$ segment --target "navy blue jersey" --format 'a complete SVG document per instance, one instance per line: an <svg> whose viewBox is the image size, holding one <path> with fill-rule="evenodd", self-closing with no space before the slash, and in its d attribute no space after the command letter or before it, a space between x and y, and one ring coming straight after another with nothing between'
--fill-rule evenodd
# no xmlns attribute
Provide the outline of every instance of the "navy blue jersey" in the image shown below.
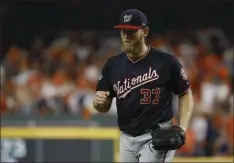
<svg viewBox="0 0 234 163"><path fill-rule="evenodd" d="M122 53L108 59L108 60L104 66L97 85L97 91L110 91L110 97L116 97L116 101L118 118L118 125L121 131L130 133L136 131L146 130L158 123L168 121L173 117L172 106L172 92L177 95L180 95L186 92L190 86L184 70L178 60L173 56L167 53L154 48L150 47L146 55L136 61L134 61L125 54L127 53Z"/></svg>

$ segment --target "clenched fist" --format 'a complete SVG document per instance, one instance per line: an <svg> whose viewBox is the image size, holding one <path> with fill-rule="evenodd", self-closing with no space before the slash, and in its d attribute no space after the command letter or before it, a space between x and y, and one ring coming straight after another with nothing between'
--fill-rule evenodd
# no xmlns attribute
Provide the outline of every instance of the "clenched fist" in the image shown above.
<svg viewBox="0 0 234 163"><path fill-rule="evenodd" d="M94 103L97 104L103 104L108 100L108 96L111 94L109 92L101 91L97 91L95 97L94 101L95 99Z"/></svg>
<svg viewBox="0 0 234 163"><path fill-rule="evenodd" d="M110 92L106 91L108 92L102 91L97 91L95 97L94 96L94 100L93 104L96 109L100 112L106 112L110 109L111 103L111 101L109 97L110 96Z"/></svg>

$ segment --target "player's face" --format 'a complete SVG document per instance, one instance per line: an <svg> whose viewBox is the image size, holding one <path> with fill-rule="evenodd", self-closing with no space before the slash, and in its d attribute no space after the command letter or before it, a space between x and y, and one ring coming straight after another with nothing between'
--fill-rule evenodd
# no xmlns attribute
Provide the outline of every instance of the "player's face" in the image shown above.
<svg viewBox="0 0 234 163"><path fill-rule="evenodd" d="M131 29L121 29L121 38L123 43L122 48L123 51L127 53L137 53L141 50L142 46L144 43L144 39L148 34L148 28L144 29L135 30Z"/></svg>

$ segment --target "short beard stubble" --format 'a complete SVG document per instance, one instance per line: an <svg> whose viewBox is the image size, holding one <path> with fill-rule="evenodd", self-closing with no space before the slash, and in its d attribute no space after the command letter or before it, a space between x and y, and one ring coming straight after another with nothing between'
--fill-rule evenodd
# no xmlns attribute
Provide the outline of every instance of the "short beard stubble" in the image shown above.
<svg viewBox="0 0 234 163"><path fill-rule="evenodd" d="M143 39L139 39L139 40L134 43L135 44L130 45L126 45L123 43L121 48L123 52L124 52L131 56L138 56L141 51L142 51L143 47Z"/></svg>

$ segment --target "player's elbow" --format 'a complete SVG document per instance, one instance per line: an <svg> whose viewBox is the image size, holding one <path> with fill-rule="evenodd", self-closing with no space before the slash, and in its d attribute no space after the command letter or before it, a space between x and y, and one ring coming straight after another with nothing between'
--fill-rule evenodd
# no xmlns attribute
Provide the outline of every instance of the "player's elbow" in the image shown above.
<svg viewBox="0 0 234 163"><path fill-rule="evenodd" d="M194 105L194 100L193 96L192 91L190 88L187 93L187 96L189 97L187 97L191 107L192 109Z"/></svg>
<svg viewBox="0 0 234 163"><path fill-rule="evenodd" d="M192 91L190 88L181 96L180 96L179 100L180 98L180 103L184 104L188 106L190 106L188 107L192 109L194 105L194 101Z"/></svg>

